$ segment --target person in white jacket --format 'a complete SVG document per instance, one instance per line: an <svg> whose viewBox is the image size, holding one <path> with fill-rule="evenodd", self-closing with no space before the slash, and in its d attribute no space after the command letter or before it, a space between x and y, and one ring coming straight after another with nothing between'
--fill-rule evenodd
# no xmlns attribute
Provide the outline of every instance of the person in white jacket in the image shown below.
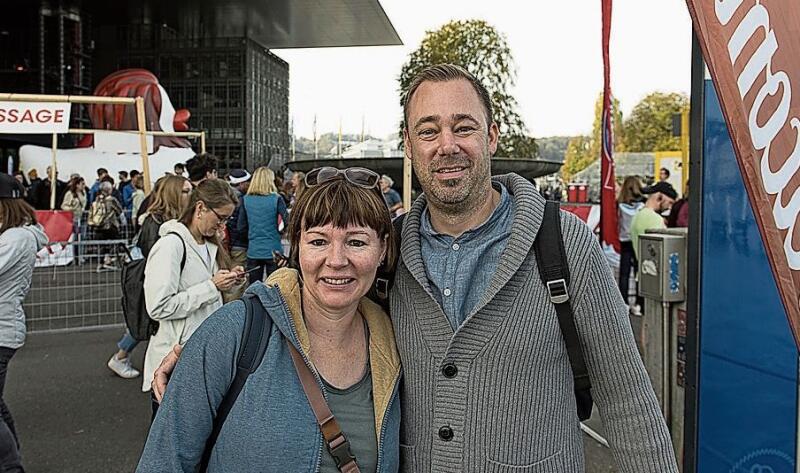
<svg viewBox="0 0 800 473"><path fill-rule="evenodd" d="M151 318L159 322L158 332L151 337L145 357L142 391L150 391L154 371L176 343L183 345L204 320L222 305L221 291L225 291L244 281L245 273L241 266L231 267L230 257L220 242L220 235L237 204L237 198L228 183L219 179L208 179L197 186L193 191L188 205L180 219L164 222L159 230L160 237L150 251L145 270L144 291L146 308ZM159 404L153 402L153 417Z"/></svg>
<svg viewBox="0 0 800 473"><path fill-rule="evenodd" d="M3 391L9 362L17 350L23 346L26 336L26 321L22 303L29 291L37 252L43 248L48 239L42 228L37 222L34 209L23 198L25 189L16 179L4 173L0 173L0 472L23 472L19 455L19 443L12 416L3 398Z"/></svg>

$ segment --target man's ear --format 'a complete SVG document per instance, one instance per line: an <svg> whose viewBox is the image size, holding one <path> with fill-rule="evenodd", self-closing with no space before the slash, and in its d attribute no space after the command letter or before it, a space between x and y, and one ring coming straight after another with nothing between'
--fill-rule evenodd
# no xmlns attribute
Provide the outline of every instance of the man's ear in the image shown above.
<svg viewBox="0 0 800 473"><path fill-rule="evenodd" d="M489 126L488 133L488 147L489 153L492 157L496 153L498 145L499 139L499 128L496 122L493 121Z"/></svg>

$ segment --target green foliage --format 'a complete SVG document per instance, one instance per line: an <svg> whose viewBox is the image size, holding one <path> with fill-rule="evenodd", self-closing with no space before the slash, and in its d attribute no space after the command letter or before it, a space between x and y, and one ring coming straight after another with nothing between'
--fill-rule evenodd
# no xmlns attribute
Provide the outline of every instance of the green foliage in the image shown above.
<svg viewBox="0 0 800 473"><path fill-rule="evenodd" d="M568 144L563 166L561 170L562 176L566 182L570 182L576 173L581 171L600 158L602 142L602 118L603 94L600 93L595 103L593 128L591 136L580 136L572 138ZM621 152L626 150L624 138L624 132L622 114L618 99L612 98L612 123L614 139L614 152Z"/></svg>
<svg viewBox="0 0 800 473"><path fill-rule="evenodd" d="M406 90L415 76L426 67L443 63L452 63L463 67L475 76L488 90L492 98L494 110L494 118L500 129L500 142L496 156L520 158L533 158L537 156L537 146L535 140L528 135L523 120L516 111L517 103L508 91L513 87L516 78L513 58L505 36L483 20L450 21L436 31L428 31L419 48L410 54L408 61L402 68L399 79L401 93ZM400 131L402 137L402 122Z"/></svg>
<svg viewBox="0 0 800 473"><path fill-rule="evenodd" d="M592 153L593 139L585 134L571 138L568 143L563 164L561 170L561 174L565 182L569 184L576 173L580 172L594 162L599 157Z"/></svg>
<svg viewBox="0 0 800 473"><path fill-rule="evenodd" d="M551 137L541 137L536 139L539 153L539 158L543 160L552 161L563 162L565 157L566 150L569 142L573 137L567 136L553 136Z"/></svg>
<svg viewBox="0 0 800 473"><path fill-rule="evenodd" d="M625 142L628 151L638 152L672 151L681 149L680 137L672 137L672 116L688 108L689 100L686 95L678 93L667 93L655 92L648 95L633 108L630 115L625 122Z"/></svg>

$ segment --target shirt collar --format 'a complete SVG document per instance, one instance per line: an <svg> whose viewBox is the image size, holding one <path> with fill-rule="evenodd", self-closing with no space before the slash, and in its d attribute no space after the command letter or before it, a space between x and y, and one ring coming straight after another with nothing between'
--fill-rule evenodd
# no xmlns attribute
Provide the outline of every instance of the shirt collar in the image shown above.
<svg viewBox="0 0 800 473"><path fill-rule="evenodd" d="M458 239L468 241L492 228L510 211L511 205L511 201L509 193L504 185L496 181L492 181L492 187L496 190L500 192L500 200L490 216L482 223L476 227L463 233ZM422 215L420 229L421 234L437 237L454 238L449 235L438 233L433 227L430 221L430 215L427 204Z"/></svg>

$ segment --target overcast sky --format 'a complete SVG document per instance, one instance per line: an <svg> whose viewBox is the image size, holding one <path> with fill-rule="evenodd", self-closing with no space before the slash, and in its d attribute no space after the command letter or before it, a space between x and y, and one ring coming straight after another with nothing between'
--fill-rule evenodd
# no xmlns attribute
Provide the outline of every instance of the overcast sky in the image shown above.
<svg viewBox="0 0 800 473"><path fill-rule="evenodd" d="M418 47L426 31L434 30L451 20L483 19L507 36L517 67L517 82L514 93L530 133L536 137L588 133L592 127L594 101L602 88L600 0L559 1L465 0L380 0L382 5L403 42L404 46L281 50L272 51L290 64L290 116L298 136L311 137L316 113L318 134L338 130L340 119L344 133L360 133L363 115L367 132L380 137L396 132L401 115L397 77L410 52ZM642 97L653 91L688 93L690 88L691 23L685 2L681 0L660 1L616 0L614 4L611 43L612 89L626 115Z"/></svg>

